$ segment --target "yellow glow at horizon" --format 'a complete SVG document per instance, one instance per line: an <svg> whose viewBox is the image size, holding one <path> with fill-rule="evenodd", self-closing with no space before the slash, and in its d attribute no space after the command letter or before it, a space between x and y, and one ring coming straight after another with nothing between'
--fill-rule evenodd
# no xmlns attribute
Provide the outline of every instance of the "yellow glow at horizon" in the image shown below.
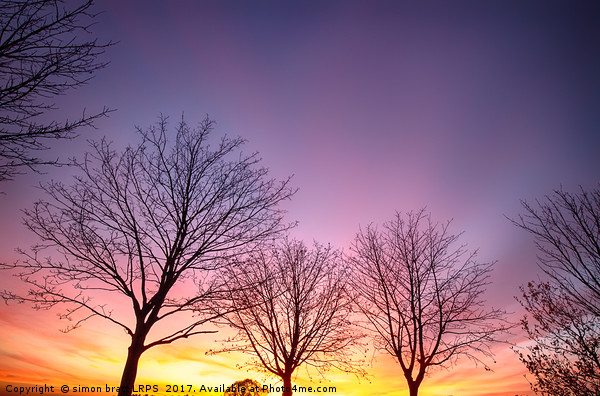
<svg viewBox="0 0 600 396"><path fill-rule="evenodd" d="M81 328L66 334L57 330L64 327L64 322L58 320L55 312L30 310L23 306L8 305L0 308L0 332L5 336L0 344L0 381L36 384L42 383L93 386L118 386L126 355L129 339L123 331L100 320L90 321ZM206 334L153 348L142 354L136 384L157 384L163 389L166 384L191 385L195 387L229 385L238 380L252 378L263 384L282 385L278 379L235 366L245 362L247 357L240 353L226 353L206 356L206 350L220 345L216 340L227 338L224 328L218 334ZM497 348L496 355L500 364L492 365L493 372L485 371L482 366L476 367L467 359L460 360L457 365L448 369L434 370L424 381L420 390L420 396L484 396L509 396L528 394L528 385L523 376L524 369L513 352L507 346ZM302 367L298 369L294 383L299 386L336 386L338 391L327 395L360 396L408 396L407 386L398 364L391 356L377 355L371 366L366 367L370 378L358 380L354 375L333 371L325 373L326 381L320 381L320 376L313 374L311 379ZM162 395L177 396L181 395L161 393Z"/></svg>

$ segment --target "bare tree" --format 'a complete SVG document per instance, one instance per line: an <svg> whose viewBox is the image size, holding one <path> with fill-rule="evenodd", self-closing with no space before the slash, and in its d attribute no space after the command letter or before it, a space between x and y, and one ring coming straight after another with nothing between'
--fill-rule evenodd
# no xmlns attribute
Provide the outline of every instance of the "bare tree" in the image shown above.
<svg viewBox="0 0 600 396"><path fill-rule="evenodd" d="M53 139L73 139L78 128L91 125L98 118L107 114L107 108L98 113L84 114L74 121L50 122L39 118L55 107L50 99L88 82L96 71L106 66L107 62L99 60L105 49L113 43L99 43L96 38L89 38L92 22L97 14L92 11L93 0L66 5L62 0L5 0L0 3L0 181L11 179L25 168L35 169L44 164L59 164L56 159L43 159L38 157L39 152L48 148L47 143Z"/></svg>
<svg viewBox="0 0 600 396"><path fill-rule="evenodd" d="M533 282L522 288L522 295L518 300L529 314L521 322L533 344L524 351L517 349L521 359L535 379L532 388L546 395L600 395L600 189L587 192L582 187L577 195L559 189L542 202L538 201L534 207L522 201L526 213L512 223L531 233L540 252L538 259L540 267L547 277L547 281Z"/></svg>
<svg viewBox="0 0 600 396"><path fill-rule="evenodd" d="M209 144L213 122L206 119L196 128L191 128L181 119L173 140L168 139L166 117L161 117L157 125L145 131L139 129L142 139L141 143L118 154L104 141L93 145L94 150L79 166L81 173L70 187L54 181L42 187L50 198L36 203L33 209L25 212L25 223L42 241L18 263L1 265L17 271L17 275L31 287L29 294L19 296L7 291L2 292L4 299L34 303L36 308L50 308L60 303L69 304L63 318L75 321L71 329L92 317L100 317L124 329L131 339L118 395L131 395L140 357L149 348L206 332L201 325L214 318L207 308L209 301L218 297L218 289L211 275L223 260L240 248L270 237L287 228L282 221L283 212L276 206L293 195L287 182L268 179L268 171L260 167L257 154L243 155L240 151L243 140L226 138ZM129 314L121 317L103 302L104 293L117 294L130 304ZM162 331L151 332L155 325L166 321L179 324L177 329L167 334Z"/></svg>
<svg viewBox="0 0 600 396"><path fill-rule="evenodd" d="M357 342L360 336L357 332L352 331L350 322L351 302L346 292L347 271L341 266L339 252L315 243L313 249L309 249L301 242L288 240L269 249L258 250L227 268L226 281L230 288L231 314L226 317L228 325L237 330L237 335L230 340L231 344L218 352L231 351L244 351L255 357L248 364L283 380L283 396L293 395L292 378L296 369L302 365L316 369L320 373L334 368L356 373L360 371L350 359L352 352L350 348Z"/></svg>
<svg viewBox="0 0 600 396"><path fill-rule="evenodd" d="M384 224L382 231L372 224L358 233L351 249L352 255L349 259L354 271L353 282L358 306L368 321L367 325L375 332L376 347L395 357L400 365L412 396L416 396L424 377L432 367L450 365L459 355L465 355L481 363L480 357L491 357L489 344L497 340L497 336L509 327L503 319L504 312L487 308L482 297L492 268L492 263L483 264L476 262L476 252L468 253L464 245L456 245L460 235L449 233L449 222L442 225L432 222L430 216L423 210L408 213L405 218L398 212L393 220Z"/></svg>

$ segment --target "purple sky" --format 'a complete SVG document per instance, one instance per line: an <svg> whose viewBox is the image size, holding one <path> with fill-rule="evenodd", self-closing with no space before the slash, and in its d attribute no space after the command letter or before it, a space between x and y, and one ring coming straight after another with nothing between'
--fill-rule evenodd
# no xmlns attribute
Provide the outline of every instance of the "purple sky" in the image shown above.
<svg viewBox="0 0 600 396"><path fill-rule="evenodd" d="M580 184L591 188L599 183L600 147L600 48L599 7L591 2L568 3L516 2L428 2L417 5L392 2L204 2L115 1L103 1L97 8L105 11L94 30L102 39L120 41L106 53L112 63L88 85L59 100L64 113L76 115L84 105L90 111L106 106L118 109L94 131L56 153L81 154L86 148L84 138L106 136L123 144L136 140L134 125L147 127L162 113L171 116L174 124L182 112L193 125L207 114L217 121L217 132L248 138L248 150L259 150L273 175L281 178L292 174L299 192L288 205L290 220L300 220L296 236L347 247L359 225L391 219L395 210L406 211L426 206L439 221L455 218L455 231L465 230L464 240L472 248L479 247L482 260L498 260L497 279L514 281L499 288L510 297L516 293L517 282L535 274L535 253L529 249L531 241L504 218L520 212L519 200L539 198L561 185L572 190ZM38 193L26 189L40 178L33 175L9 185L9 194L0 198L18 228L20 214L13 212ZM10 227L5 243L12 247L23 242ZM50 177L67 172L50 170Z"/></svg>
<svg viewBox="0 0 600 396"><path fill-rule="evenodd" d="M427 206L437 220L455 219L456 231L466 230L465 239L472 248L481 247L481 259L499 259L498 275L514 281L517 268L531 277L535 269L532 252L524 259L518 255L530 241L503 218L519 213L519 200L544 196L562 183L567 189L595 186L600 180L600 111L600 35L598 6L583 2L577 4L530 2L431 2L401 6L393 2L180 2L176 3L107 1L97 31L103 37L121 41L108 54L112 62L86 89L73 96L75 103L85 103L91 108L107 105L119 109L98 131L115 139L134 139L133 125L149 126L161 112L177 119L183 111L192 123L207 114L218 122L218 132L244 136L249 140L248 148L260 151L266 164L278 178L294 173L294 183L300 190L289 206L291 219L300 220L297 236L347 246L360 224L390 220L395 210L404 211Z"/></svg>
<svg viewBox="0 0 600 396"><path fill-rule="evenodd" d="M274 176L281 178L294 174L293 183L300 190L288 205L289 219L301 222L293 234L308 241L330 242L346 249L360 225L392 219L396 210L404 212L426 206L439 222L454 218L454 231L466 231L462 239L471 249L479 248L482 261L498 260L489 299L513 311L518 285L536 277L535 251L530 238L505 220L520 213L520 199L534 200L562 185L568 190L597 187L600 177L600 6L595 2L487 1L422 2L418 3L334 1L316 2L148 1L103 0L97 6L104 11L95 29L101 39L120 41L106 52L111 64L89 84L58 101L65 114L77 114L85 106L90 112L107 106L118 110L75 143L61 146L55 153L80 155L86 150L85 138L105 136L123 144L136 141L134 125L148 127L160 113L172 116L173 126L182 113L192 125L208 115L217 121L217 132L248 138L247 150L258 150ZM0 247L5 255L16 246L28 246L17 209L29 206L39 192L32 187L41 177L33 175L9 184L0 200L5 217ZM46 177L64 177L69 169L53 170Z"/></svg>

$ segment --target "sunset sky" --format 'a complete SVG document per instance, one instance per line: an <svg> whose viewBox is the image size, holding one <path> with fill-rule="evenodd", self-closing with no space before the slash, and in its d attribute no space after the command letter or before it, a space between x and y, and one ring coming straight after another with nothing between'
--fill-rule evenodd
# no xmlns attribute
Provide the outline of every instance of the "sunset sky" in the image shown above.
<svg viewBox="0 0 600 396"><path fill-rule="evenodd" d="M148 127L162 114L170 116L173 127L182 114L191 125L207 116L217 121L216 133L246 138L248 151L259 151L272 176L282 179L290 175L298 193L285 206L288 221L300 221L291 235L309 242L330 243L346 251L360 226L391 220L395 213L426 208L438 222L453 219L452 228L471 249L478 249L480 261L497 261L487 293L488 304L510 311L515 322L522 315L514 299L520 285L539 276L532 238L506 220L521 213L520 200L534 201L562 186L568 191L599 186L600 178L600 5L596 2L489 1L415 2L377 1L143 1L101 0L95 9L102 11L93 30L101 41L119 41L104 57L111 62L89 84L57 100L59 120L108 107L117 110L97 124L97 130L83 130L79 139L54 146L51 157L81 156L89 149L86 140L106 137L121 146L138 141L134 126ZM89 385L118 384L130 340L124 332L98 319L64 335L56 311L36 311L25 305L0 304L0 396L6 383ZM235 368L242 355L204 355L223 334L208 335L150 349L141 359L137 383L218 385L249 377L264 381L260 374ZM507 345L497 345L490 372L465 358L449 369L435 369L421 387L421 396L531 395L522 364ZM50 178L69 182L73 170L59 167L41 175L27 175L1 185L0 262L17 260L16 247L27 248L37 241L21 224L22 211L43 195L35 185ZM331 372L325 385L337 387L337 396L403 396L409 394L399 366L388 356L376 355L366 380ZM17 279L0 272L0 289L24 290ZM299 369L298 385L316 384ZM524 342L523 335L516 329L511 342Z"/></svg>

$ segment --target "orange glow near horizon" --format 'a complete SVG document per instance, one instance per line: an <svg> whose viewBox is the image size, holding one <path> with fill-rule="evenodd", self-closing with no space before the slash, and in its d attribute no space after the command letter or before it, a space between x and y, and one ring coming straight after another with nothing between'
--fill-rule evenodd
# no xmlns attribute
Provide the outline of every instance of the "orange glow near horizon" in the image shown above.
<svg viewBox="0 0 600 396"><path fill-rule="evenodd" d="M63 333L57 330L65 326L52 311L28 311L29 307L11 304L0 308L0 333L4 334L5 340L0 346L0 395L9 394L6 390L8 384L27 386L48 384L72 386L118 386L128 346L128 337L120 330L107 325L102 320L94 319L74 331ZM152 348L143 354L140 362L136 384L159 385L159 392L147 393L173 396L190 392L166 393L166 385L192 385L194 389L224 386L245 378L253 378L264 384L281 387L281 382L252 370L238 367L245 359L242 353L206 355L206 350L215 346L215 340L222 339L228 330L223 329L220 334L208 334L190 339L178 341L171 345ZM460 395L471 396L530 395L528 383L523 376L524 369L513 352L503 346L497 349L497 359L504 363L493 365L491 373L463 358L453 368L434 370L423 382L419 394L423 396L437 396ZM337 390L325 394L351 396L408 396L408 391L399 367L391 357L377 354L367 368L369 377L360 379L353 375L337 372L325 373L326 382L312 372L312 379L304 368L299 368L294 383L298 386L334 386Z"/></svg>

